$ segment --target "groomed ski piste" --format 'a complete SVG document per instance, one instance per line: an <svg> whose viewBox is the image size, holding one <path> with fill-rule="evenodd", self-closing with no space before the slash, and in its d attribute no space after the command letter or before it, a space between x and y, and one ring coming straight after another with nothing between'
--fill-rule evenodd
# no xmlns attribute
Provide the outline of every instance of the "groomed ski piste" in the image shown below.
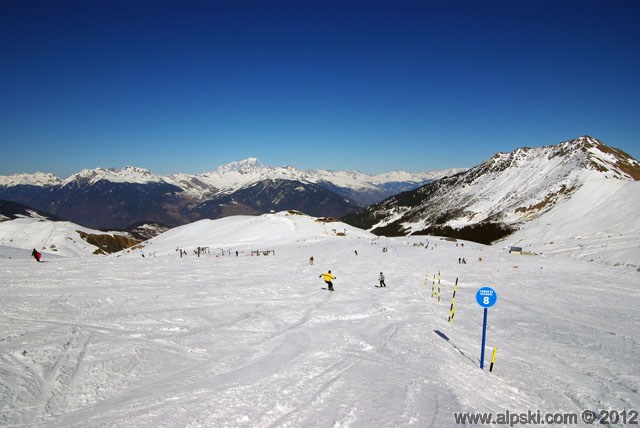
<svg viewBox="0 0 640 428"><path fill-rule="evenodd" d="M42 264L30 259L30 248L0 247L0 426L79 427L456 427L454 412L509 412L576 413L579 420L582 410L640 410L640 274L636 269L595 263L556 255L531 256L510 254L503 248L430 237L381 238L338 222L321 222L306 216L281 213L258 216L205 220L170 230L146 243L144 247L111 256L62 257L44 251ZM483 310L476 301L476 291L486 285L497 291L498 301L488 312L484 371L480 367ZM320 274L329 270L336 276L334 293L324 290ZM448 322L455 279L459 278L453 322ZM375 288L380 271L386 276L387 288ZM493 372L488 371L494 346L497 350ZM440 302L436 299L439 272ZM63 253L65 239L56 246Z"/></svg>

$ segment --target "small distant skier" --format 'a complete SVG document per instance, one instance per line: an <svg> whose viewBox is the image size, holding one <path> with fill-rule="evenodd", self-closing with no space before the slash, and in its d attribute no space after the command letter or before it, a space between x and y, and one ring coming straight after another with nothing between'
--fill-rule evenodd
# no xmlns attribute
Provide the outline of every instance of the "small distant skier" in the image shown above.
<svg viewBox="0 0 640 428"><path fill-rule="evenodd" d="M41 260L41 253L40 253L34 248L31 254L37 262L40 262Z"/></svg>
<svg viewBox="0 0 640 428"><path fill-rule="evenodd" d="M314 258L312 255L309 260L309 264L312 265L314 264Z"/></svg>
<svg viewBox="0 0 640 428"><path fill-rule="evenodd" d="M380 287L386 287L385 280L385 278L383 272L380 272L379 281Z"/></svg>
<svg viewBox="0 0 640 428"><path fill-rule="evenodd" d="M330 291L334 291L332 280L336 280L336 277L332 275L331 270L327 270L329 271L320 275L319 276L319 277L324 279L324 280L327 285L327 289Z"/></svg>

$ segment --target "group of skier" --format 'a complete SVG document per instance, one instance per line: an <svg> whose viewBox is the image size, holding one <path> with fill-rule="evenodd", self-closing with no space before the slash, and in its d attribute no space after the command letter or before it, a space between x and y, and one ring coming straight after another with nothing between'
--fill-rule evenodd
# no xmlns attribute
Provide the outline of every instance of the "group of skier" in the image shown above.
<svg viewBox="0 0 640 428"><path fill-rule="evenodd" d="M319 278L322 278L327 286L326 289L329 291L334 291L333 280L337 279L336 278L329 269L328 271L319 275ZM380 272L378 279L379 283L376 287L381 288L386 286L384 272ZM309 264L312 265L314 264L314 258L312 255L309 259ZM355 255L358 256L357 250L354 250ZM384 248L382 252L386 252L386 248Z"/></svg>
<svg viewBox="0 0 640 428"><path fill-rule="evenodd" d="M325 273L319 274L319 278L322 278L325 282L327 286L327 290L330 291L334 291L333 280L337 279L336 278L332 273L330 269ZM380 285L375 287L386 287L385 278L383 272L380 272L379 279L378 277L379 284Z"/></svg>

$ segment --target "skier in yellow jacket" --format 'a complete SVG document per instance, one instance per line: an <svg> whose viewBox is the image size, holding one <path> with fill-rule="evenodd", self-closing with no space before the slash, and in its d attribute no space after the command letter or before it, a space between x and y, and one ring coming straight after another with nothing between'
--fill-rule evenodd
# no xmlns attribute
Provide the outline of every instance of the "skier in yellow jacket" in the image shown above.
<svg viewBox="0 0 640 428"><path fill-rule="evenodd" d="M334 291L332 280L337 278L331 274L331 270L330 270L326 273L322 273L319 277L323 278L324 280L327 285L327 289L330 291Z"/></svg>

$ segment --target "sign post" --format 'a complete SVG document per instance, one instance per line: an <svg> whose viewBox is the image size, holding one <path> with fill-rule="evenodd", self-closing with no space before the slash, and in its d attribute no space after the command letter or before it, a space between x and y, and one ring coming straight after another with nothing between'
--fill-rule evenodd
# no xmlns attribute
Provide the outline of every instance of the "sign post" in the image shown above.
<svg viewBox="0 0 640 428"><path fill-rule="evenodd" d="M488 287L483 287L477 290L476 299L479 305L484 308L483 326L482 339L481 351L480 364L480 368L483 369L484 367L485 341L486 343L486 328L487 324L488 308L492 307L496 303L497 299L497 293L492 288Z"/></svg>

